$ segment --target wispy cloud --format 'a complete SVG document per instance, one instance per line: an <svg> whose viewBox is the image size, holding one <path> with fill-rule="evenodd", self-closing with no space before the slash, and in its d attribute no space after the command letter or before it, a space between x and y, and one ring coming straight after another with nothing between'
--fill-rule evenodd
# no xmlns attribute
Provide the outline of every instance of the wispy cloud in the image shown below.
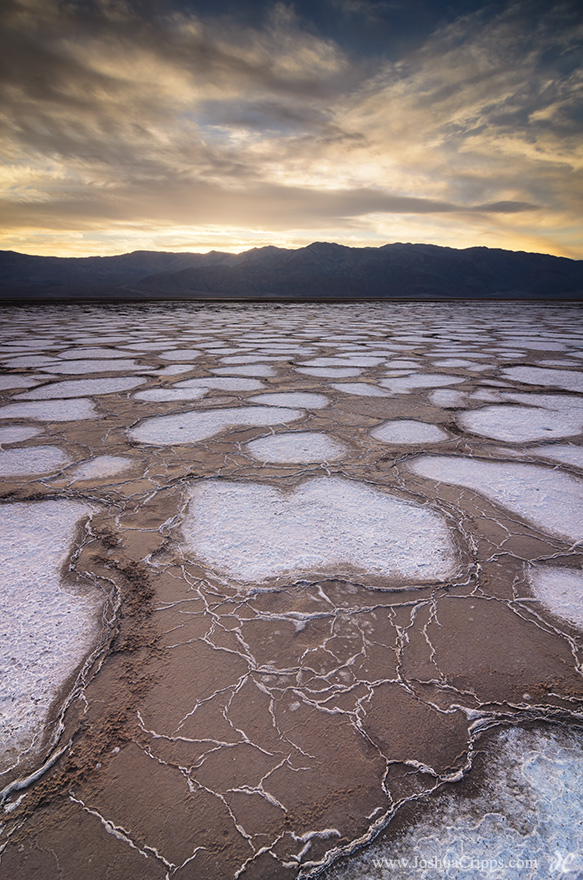
<svg viewBox="0 0 583 880"><path fill-rule="evenodd" d="M463 246L480 244L578 254L582 157L580 96L583 77L580 61L581 16L573 3L535 4L534 0L472 12L439 27L418 47L395 60L359 57L298 17L292 7L277 2L259 25L223 16L196 15L176 9L145 15L126 2L61 3L57 0L7 0L0 23L0 129L3 163L0 173L1 246L47 252L116 252L128 243L163 246L174 236L180 248L243 247L263 243L271 230L273 243L300 244L324 237L352 243L404 239ZM345 15L391 15L390 4L366 3L366 9L345 8Z"/></svg>

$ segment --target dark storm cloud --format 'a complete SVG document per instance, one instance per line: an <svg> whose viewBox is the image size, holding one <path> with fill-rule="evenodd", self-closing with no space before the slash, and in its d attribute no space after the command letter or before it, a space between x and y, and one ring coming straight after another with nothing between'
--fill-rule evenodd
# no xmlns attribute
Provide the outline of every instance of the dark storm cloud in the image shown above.
<svg viewBox="0 0 583 880"><path fill-rule="evenodd" d="M2 224L8 230L44 229L107 228L109 224L147 225L155 239L156 228L198 228L238 226L253 244L254 229L298 230L351 230L365 241L394 237L391 216L413 239L465 245L486 234L486 243L574 249L581 170L581 12L573 2L454 2L447 7L418 0L322 0L318 3L179 2L6 0L0 11L0 105Z"/></svg>

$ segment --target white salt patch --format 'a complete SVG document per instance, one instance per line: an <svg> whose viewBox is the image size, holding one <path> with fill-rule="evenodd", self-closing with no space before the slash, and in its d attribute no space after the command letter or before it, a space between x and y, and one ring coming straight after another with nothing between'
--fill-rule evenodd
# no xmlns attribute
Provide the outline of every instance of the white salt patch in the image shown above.
<svg viewBox="0 0 583 880"><path fill-rule="evenodd" d="M396 419L384 423L371 431L371 436L383 442L395 444L419 444L440 442L449 438L449 434L438 426L413 420L401 419Z"/></svg>
<svg viewBox="0 0 583 880"><path fill-rule="evenodd" d="M488 764L483 789L471 797L460 796L454 785L429 801L427 810L418 822L400 837L370 844L342 865L329 869L324 876L329 880L424 880L542 880L557 877L581 878L583 867L581 851L581 816L583 812L583 791L579 781L583 772L583 746L580 733L562 727L530 730L512 728L496 735L487 747Z"/></svg>
<svg viewBox="0 0 583 880"><path fill-rule="evenodd" d="M254 396L249 399L249 402L266 405L289 407L300 407L308 409L315 409L322 408L328 405L328 398L323 395L314 393L292 392L284 392L280 393L266 393Z"/></svg>
<svg viewBox="0 0 583 880"><path fill-rule="evenodd" d="M172 387L177 388L202 388L206 390L210 390L214 389L226 391L258 391L265 387L261 381L254 379L249 379L233 377L206 377L202 378L194 378L177 383Z"/></svg>
<svg viewBox="0 0 583 880"><path fill-rule="evenodd" d="M98 415L92 401L87 399L74 399L72 400L53 400L30 403L15 403L0 407L0 419L12 418L25 419L30 419L49 422L58 421L56 422L73 421L94 418Z"/></svg>
<svg viewBox="0 0 583 880"><path fill-rule="evenodd" d="M94 348L74 348L65 350L59 353L59 357L66 360L71 359L75 360L80 359L109 359L122 358L127 356L127 351L117 349L93 347Z"/></svg>
<svg viewBox="0 0 583 880"><path fill-rule="evenodd" d="M529 580L534 595L551 613L567 621L578 628L583 629L583 570L546 565L534 564L528 567Z"/></svg>
<svg viewBox="0 0 583 880"><path fill-rule="evenodd" d="M132 359L97 359L95 360L82 360L68 361L58 364L52 363L51 367L43 368L39 368L44 372L48 372L59 375L66 374L74 375L86 373L101 372L122 372L139 370L146 373L150 368L144 367L138 364Z"/></svg>
<svg viewBox="0 0 583 880"><path fill-rule="evenodd" d="M196 349L176 349L178 350L166 351L157 355L161 358L165 360L178 361L191 360L200 356L201 356L202 352Z"/></svg>
<svg viewBox="0 0 583 880"><path fill-rule="evenodd" d="M241 583L258 584L276 576L315 578L318 573L350 576L355 569L371 575L421 582L445 579L457 569L455 548L445 520L437 513L363 484L339 478L322 478L309 479L297 488L287 492L264 484L226 481L203 481L189 488L191 503L183 527L187 549L217 572Z"/></svg>
<svg viewBox="0 0 583 880"><path fill-rule="evenodd" d="M408 469L414 473L432 480L468 488L481 494L544 531L576 542L583 539L583 481L559 470L528 464L486 461L455 456L424 456L408 465Z"/></svg>
<svg viewBox="0 0 583 880"><path fill-rule="evenodd" d="M342 392L349 394L361 396L388 396L386 392L374 385L363 383L333 383L331 387Z"/></svg>
<svg viewBox="0 0 583 880"><path fill-rule="evenodd" d="M358 376L362 373L362 369L352 368L332 368L334 367L322 368L313 367L307 368L302 368L296 367L297 372L310 376L325 378L346 378Z"/></svg>
<svg viewBox="0 0 583 880"><path fill-rule="evenodd" d="M133 460L125 457L118 456L102 455L81 464L71 470L70 475L76 480L98 479L116 475L128 469L133 464Z"/></svg>
<svg viewBox="0 0 583 880"><path fill-rule="evenodd" d="M157 352L168 348L169 340L165 339L166 340L152 341L136 342L124 344L122 348L134 351L152 351Z"/></svg>
<svg viewBox="0 0 583 880"><path fill-rule="evenodd" d="M256 406L186 412L174 415L155 417L146 420L141 424L129 431L129 436L140 442L158 445L167 445L192 443L209 438L228 428L242 427L265 426L284 423L301 418L304 414L301 410Z"/></svg>
<svg viewBox="0 0 583 880"><path fill-rule="evenodd" d="M542 385L561 388L570 391L583 391L583 372L579 371L559 370L525 366L509 367L501 371L503 375L509 379L527 384Z"/></svg>
<svg viewBox="0 0 583 880"><path fill-rule="evenodd" d="M303 362L302 366L319 367L368 367L375 366L383 362L384 358L371 356L350 355L346 357L318 357Z"/></svg>
<svg viewBox="0 0 583 880"><path fill-rule="evenodd" d="M60 469L71 461L69 457L61 448L50 446L32 446L30 447L5 450L0 449L0 476L21 476L51 473Z"/></svg>
<svg viewBox="0 0 583 880"><path fill-rule="evenodd" d="M541 350L548 351L563 351L567 350L567 346L564 343L550 340L533 340L528 338L520 337L520 338L508 340L511 344L515 342L522 348L524 348L535 351Z"/></svg>
<svg viewBox="0 0 583 880"><path fill-rule="evenodd" d="M219 360L224 364L251 364L263 361L280 361L282 358L275 356L267 356L261 353L257 353L256 355L234 355L223 357Z"/></svg>
<svg viewBox="0 0 583 880"><path fill-rule="evenodd" d="M134 399L155 402L169 402L187 400L195 400L204 397L208 390L202 387L187 388L163 387L161 388L152 388L137 392L133 395Z"/></svg>
<svg viewBox="0 0 583 880"><path fill-rule="evenodd" d="M8 444L22 442L32 438L42 433L42 429L25 426L9 426L0 428L0 444Z"/></svg>
<svg viewBox="0 0 583 880"><path fill-rule="evenodd" d="M583 409L573 410L553 410L546 408L506 404L486 407L457 415L456 420L464 429L481 436L513 443L571 436L580 433L583 427Z"/></svg>
<svg viewBox="0 0 583 880"><path fill-rule="evenodd" d="M539 446L528 450L529 454L561 463L569 464L583 469L583 447L572 445L559 445L551 444L547 446Z"/></svg>
<svg viewBox="0 0 583 880"><path fill-rule="evenodd" d="M4 359L8 367L13 368L32 368L43 367L57 363L54 358L45 356L23 356L25 357L20 357Z"/></svg>
<svg viewBox="0 0 583 880"><path fill-rule="evenodd" d="M273 367L265 364L257 364L253 365L245 365L226 367L213 368L211 372L219 376L240 376L263 377L270 377L275 375Z"/></svg>
<svg viewBox="0 0 583 880"><path fill-rule="evenodd" d="M459 408L465 406L466 395L463 393L458 391L445 389L435 391L429 396L429 400L433 405L445 408Z"/></svg>
<svg viewBox="0 0 583 880"><path fill-rule="evenodd" d="M435 366L443 368L459 368L484 369L488 369L490 365L475 364L470 360L459 358L448 358L450 359L437 360L433 361Z"/></svg>
<svg viewBox="0 0 583 880"><path fill-rule="evenodd" d="M189 365L181 364L172 364L160 369L156 370L156 375L164 376L169 375L179 375L190 371L193 368Z"/></svg>
<svg viewBox="0 0 583 880"><path fill-rule="evenodd" d="M4 375L0 377L0 391L25 388L29 388L37 384L37 381L31 377L27 377L14 375Z"/></svg>
<svg viewBox="0 0 583 880"><path fill-rule="evenodd" d="M122 377L118 378L99 378L76 380L70 380L52 383L18 395L17 400L42 400L80 397L85 395L104 394L128 391L143 384L145 380L131 377Z"/></svg>
<svg viewBox="0 0 583 880"><path fill-rule="evenodd" d="M379 384L395 393L408 393L414 389L421 388L447 386L460 383L466 380L463 377L438 374L418 374L409 376L396 378L388 378L379 380Z"/></svg>
<svg viewBox="0 0 583 880"><path fill-rule="evenodd" d="M0 711L3 733L0 748L0 767L4 770L16 763L24 751L35 751L41 746L45 725L49 718L49 711L61 688L95 646L98 634L102 598L92 589L79 596L61 582L61 570L70 553L72 542L81 519L91 513L91 508L81 503L60 500L28 503L13 503L0 505L0 519L3 538L0 548L0 564L3 574L3 584L0 599L2 634L0 641L0 673L3 683Z"/></svg>
<svg viewBox="0 0 583 880"><path fill-rule="evenodd" d="M247 447L253 456L261 461L283 463L287 462L296 463L323 462L343 457L347 452L346 447L334 439L322 433L314 432L298 432L292 433L280 434L258 439L248 443Z"/></svg>
<svg viewBox="0 0 583 880"><path fill-rule="evenodd" d="M387 364L391 369L395 368L408 369L416 369L420 367L420 362L416 360L404 359L393 359L388 361Z"/></svg>

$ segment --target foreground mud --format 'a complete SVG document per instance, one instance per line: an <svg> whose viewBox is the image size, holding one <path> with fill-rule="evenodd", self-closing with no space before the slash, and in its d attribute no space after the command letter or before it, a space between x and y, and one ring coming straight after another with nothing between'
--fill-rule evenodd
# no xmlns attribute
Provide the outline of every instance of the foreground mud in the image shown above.
<svg viewBox="0 0 583 880"><path fill-rule="evenodd" d="M16 878L305 878L330 870L339 877L387 876L382 858L414 846L402 832L446 792L475 778L484 792L504 775L495 762L472 769L483 743L514 766L522 759L514 727L532 750L542 721L568 736L571 751L580 748L583 500L583 328L580 309L571 305L343 305L6 309L4 313L0 467L5 517L23 522L3 566L7 611L4 707L11 745L0 756L4 793L2 874ZM48 560L31 585L25 528L56 546L49 515L62 509L71 520L66 553L48 579ZM375 863L344 859L383 830L383 851ZM26 588L51 597L35 612Z"/></svg>

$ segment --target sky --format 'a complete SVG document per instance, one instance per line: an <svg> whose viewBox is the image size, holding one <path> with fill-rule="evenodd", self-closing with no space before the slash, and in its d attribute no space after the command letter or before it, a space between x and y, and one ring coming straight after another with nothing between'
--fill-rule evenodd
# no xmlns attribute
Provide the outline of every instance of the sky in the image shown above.
<svg viewBox="0 0 583 880"><path fill-rule="evenodd" d="M583 258L583 3L528 0L481 2L477 0L298 0L291 2L231 0L2 0L0 11L0 249L55 256L109 255L141 249L176 251L239 251L268 244L296 248L320 240L355 246L377 246L392 242L423 242L459 248L486 246Z"/></svg>

